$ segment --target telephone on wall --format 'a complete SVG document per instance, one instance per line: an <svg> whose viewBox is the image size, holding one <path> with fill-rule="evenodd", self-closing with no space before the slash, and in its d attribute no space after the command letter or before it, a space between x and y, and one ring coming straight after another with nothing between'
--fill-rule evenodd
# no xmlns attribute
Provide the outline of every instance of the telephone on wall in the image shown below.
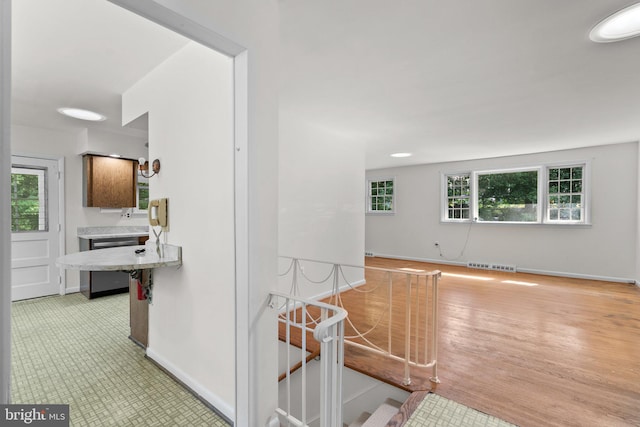
<svg viewBox="0 0 640 427"><path fill-rule="evenodd" d="M160 198L162 199L149 200L148 213L149 224L152 226L160 226L165 231L168 227L168 198Z"/></svg>

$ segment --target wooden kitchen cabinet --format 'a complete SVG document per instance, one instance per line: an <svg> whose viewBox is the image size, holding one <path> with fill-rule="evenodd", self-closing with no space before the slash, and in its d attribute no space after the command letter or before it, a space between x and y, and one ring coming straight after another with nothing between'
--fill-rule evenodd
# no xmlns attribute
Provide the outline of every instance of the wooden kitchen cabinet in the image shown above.
<svg viewBox="0 0 640 427"><path fill-rule="evenodd" d="M133 160L91 155L84 155L83 160L83 206L88 207L117 208L125 208L136 207L137 162Z"/></svg>

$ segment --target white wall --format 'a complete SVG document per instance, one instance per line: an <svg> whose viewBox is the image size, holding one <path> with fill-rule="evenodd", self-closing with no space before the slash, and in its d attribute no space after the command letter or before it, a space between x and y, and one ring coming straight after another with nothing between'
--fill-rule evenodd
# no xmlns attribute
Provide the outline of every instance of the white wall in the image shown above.
<svg viewBox="0 0 640 427"><path fill-rule="evenodd" d="M101 213L99 208L86 208L82 206L82 184L83 174L81 153L88 151L99 153L119 152L123 157L136 159L141 156L147 156L147 150L145 146L146 138L135 137L109 132L90 130L86 129L74 132L19 125L12 125L12 154L39 156L54 158L64 158L65 171L64 175L65 207L65 237L66 253L78 252L79 248L76 228L89 226L142 225L147 223L146 218L122 218L119 213ZM74 292L79 290L79 272L72 270L66 270L66 292Z"/></svg>
<svg viewBox="0 0 640 427"><path fill-rule="evenodd" d="M317 260L361 265L363 261L364 245L364 210L362 186L364 181L364 143L348 140L319 127L304 123L282 114L280 120L279 199L279 254Z"/></svg>
<svg viewBox="0 0 640 427"><path fill-rule="evenodd" d="M396 176L397 214L390 216L366 215L366 250L378 254L443 262L448 258L458 262L477 261L513 264L523 270L629 281L636 277L637 193L638 143L627 143L580 149L511 157L367 171L367 176ZM548 162L578 161L591 160L591 226L480 224L440 223L440 173L524 166ZM457 258L464 246L468 233L470 239L462 257ZM435 241L440 243L444 257L439 256Z"/></svg>
<svg viewBox="0 0 640 427"><path fill-rule="evenodd" d="M279 177L279 255L343 264L364 265L364 208L362 187L364 180L364 144L315 125L301 121L291 114L281 112L280 118ZM325 277L332 266L305 262L305 271L311 280L319 280ZM312 297L328 290L328 286L317 286L313 289L303 290L301 296ZM357 280L363 276L363 271L357 269L348 273L350 279ZM280 289L288 292L290 283L280 284ZM288 265L287 261L280 261L281 271Z"/></svg>
<svg viewBox="0 0 640 427"><path fill-rule="evenodd" d="M278 0L237 0L232 2L204 0L155 0L160 4L245 47L249 62L248 73L248 146L249 174L248 178L249 232L248 264L249 302L242 298L236 303L248 309L249 317L242 320L248 324L248 362L244 362L238 367L241 384L238 388L243 402L248 393L248 405L238 415L238 426L263 426L277 405L277 382L273 380L277 367L277 327L274 311L267 309L268 293L277 286L277 242L278 230L277 207L278 147L278 46L279 42L278 25ZM245 346L247 342L244 336L238 336L238 346Z"/></svg>
<svg viewBox="0 0 640 427"><path fill-rule="evenodd" d="M139 81L123 95L123 119L128 122L149 111L149 159L160 158L161 172L149 180L151 198L169 197L169 231L166 236L168 243L183 246L183 266L179 269L156 269L154 273L154 296L149 311L149 346L147 354L196 390L227 416L233 419L235 388L234 318L235 309L234 182L233 95L233 60L196 43L191 42Z"/></svg>

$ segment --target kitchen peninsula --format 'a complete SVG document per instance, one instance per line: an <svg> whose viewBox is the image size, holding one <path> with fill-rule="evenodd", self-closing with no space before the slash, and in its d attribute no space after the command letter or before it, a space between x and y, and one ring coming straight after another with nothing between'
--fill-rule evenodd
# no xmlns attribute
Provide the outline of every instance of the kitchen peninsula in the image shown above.
<svg viewBox="0 0 640 427"><path fill-rule="evenodd" d="M123 271L132 275L129 285L130 317L131 339L143 347L147 347L148 315L148 304L151 300L152 292L152 269L163 267L178 267L182 265L182 247L178 246L165 244L161 245L161 257L157 252L155 242L148 242L144 245L116 247L69 254L57 259L56 263L60 268L84 271Z"/></svg>

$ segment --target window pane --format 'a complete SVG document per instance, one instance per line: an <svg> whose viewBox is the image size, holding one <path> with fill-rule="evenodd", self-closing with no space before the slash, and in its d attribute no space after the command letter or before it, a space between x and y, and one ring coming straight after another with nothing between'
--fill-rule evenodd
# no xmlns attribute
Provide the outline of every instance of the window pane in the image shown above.
<svg viewBox="0 0 640 427"><path fill-rule="evenodd" d="M46 169L36 169L13 167L11 177L11 228L12 232L28 231L48 231L47 211L45 187L45 181Z"/></svg>
<svg viewBox="0 0 640 427"><path fill-rule="evenodd" d="M514 172L483 174L478 175L478 213L480 221L503 221L526 222L536 222L537 218L538 176L537 171L526 171L522 172Z"/></svg>
<svg viewBox="0 0 640 427"><path fill-rule="evenodd" d="M582 167L576 167L572 168L572 178L575 179L582 179Z"/></svg>
<svg viewBox="0 0 640 427"><path fill-rule="evenodd" d="M559 176L559 170L557 169L550 169L549 172L549 180L558 180Z"/></svg>
<svg viewBox="0 0 640 427"><path fill-rule="evenodd" d="M561 181L560 184L560 193L568 193L572 190L571 189L570 181Z"/></svg>
<svg viewBox="0 0 640 427"><path fill-rule="evenodd" d="M549 214L549 218L552 220L557 220L558 218L558 209L550 209Z"/></svg>
<svg viewBox="0 0 640 427"><path fill-rule="evenodd" d="M572 178L571 177L571 168L563 168L561 169L560 170L560 179L564 180Z"/></svg>
<svg viewBox="0 0 640 427"><path fill-rule="evenodd" d="M549 194L558 193L559 187L559 186L558 182L550 182L549 185Z"/></svg>
<svg viewBox="0 0 640 427"><path fill-rule="evenodd" d="M573 180L575 181L572 181L572 187L571 191L577 193L581 192L582 190L582 182L577 180Z"/></svg>

